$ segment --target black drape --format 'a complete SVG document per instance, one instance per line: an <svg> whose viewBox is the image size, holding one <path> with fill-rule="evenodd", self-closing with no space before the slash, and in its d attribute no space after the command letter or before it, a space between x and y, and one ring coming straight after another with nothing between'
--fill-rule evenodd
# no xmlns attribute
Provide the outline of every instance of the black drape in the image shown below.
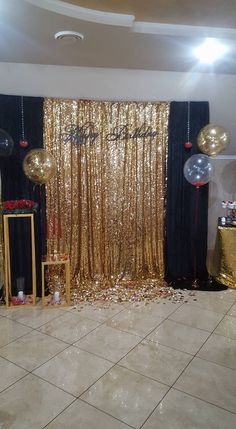
<svg viewBox="0 0 236 429"><path fill-rule="evenodd" d="M199 152L197 147L196 138L201 128L209 122L209 107L207 102L191 102L188 107L188 102L172 102L170 107L168 161L167 203L166 212L166 240L165 244L166 280L171 281L193 277L193 257L192 252L193 244L196 244L197 254L197 277L203 279L207 277L207 272L205 263L207 248L207 227L208 189L207 185L200 188L198 228L195 232L194 223L194 217L196 189L186 181L183 175L183 167L186 160L192 155ZM0 164L2 179L2 200L29 198L41 204L41 211L35 216L37 271L37 284L38 294L40 293L41 277L41 255L46 253L45 226L45 193L42 187L41 192L41 199L39 187L35 187L25 176L22 169L22 161L28 150L38 147L43 147L43 99L34 97L24 97L25 136L29 143L29 147L25 149L20 148L19 143L21 136L21 97L0 95L0 127L11 135L15 143L13 154L8 158L0 158ZM15 288L16 278L22 276L26 278L26 285L31 283L29 229L27 221L18 221L18 227L15 221L11 221L11 249L13 288ZM190 108L190 140L193 145L192 149L186 150L183 143L187 141L187 123L189 106Z"/></svg>
<svg viewBox="0 0 236 429"><path fill-rule="evenodd" d="M208 102L172 102L170 106L168 155L167 182L166 232L165 254L166 268L166 277L167 281L173 281L182 280L186 278L193 278L194 274L193 259L193 249L196 249L197 260L196 264L197 272L197 278L204 280L208 276L206 268L208 207L208 184L199 189L199 207L197 229L194 221L196 201L196 190L194 186L188 183L183 174L184 163L190 156L199 152L197 145L197 136L201 128L209 123L209 107ZM184 144L188 139L187 133L188 113L188 108L190 113L190 140L193 145L191 149L185 149Z"/></svg>
<svg viewBox="0 0 236 429"><path fill-rule="evenodd" d="M41 256L46 252L45 227L45 193L44 189L34 185L24 174L22 167L22 162L27 152L34 148L43 148L43 98L33 97L23 97L24 111L25 137L29 143L29 147L25 150L18 145L22 135L21 120L21 97L15 96L0 95L0 127L11 135L14 141L14 149L12 155L6 158L0 157L0 165L2 181L2 201L13 199L30 199L36 201L40 206L35 218L36 256L37 290L38 296L41 291ZM12 219L10 222L10 227L12 282L13 293L16 293L16 277L24 277L25 281L26 293L31 289L31 253L29 220L24 219Z"/></svg>

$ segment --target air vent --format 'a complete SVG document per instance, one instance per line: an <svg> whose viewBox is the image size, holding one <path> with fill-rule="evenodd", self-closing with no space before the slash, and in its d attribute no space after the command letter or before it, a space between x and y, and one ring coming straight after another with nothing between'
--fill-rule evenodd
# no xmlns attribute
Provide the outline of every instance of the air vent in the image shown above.
<svg viewBox="0 0 236 429"><path fill-rule="evenodd" d="M55 32L54 38L57 40L67 40L69 41L82 40L84 39L84 35L82 33L71 31L61 31L56 33Z"/></svg>

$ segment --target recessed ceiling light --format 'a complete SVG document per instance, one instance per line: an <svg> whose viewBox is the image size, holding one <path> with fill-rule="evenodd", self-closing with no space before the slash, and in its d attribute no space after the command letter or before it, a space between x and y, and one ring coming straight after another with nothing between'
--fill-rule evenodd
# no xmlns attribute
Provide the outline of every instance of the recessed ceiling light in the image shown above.
<svg viewBox="0 0 236 429"><path fill-rule="evenodd" d="M57 40L67 40L69 41L82 40L84 39L84 35L81 33L73 31L61 31L56 33L55 32L54 38Z"/></svg>
<svg viewBox="0 0 236 429"><path fill-rule="evenodd" d="M195 55L201 63L210 64L214 63L217 60L223 57L223 55L229 50L226 46L219 42L215 39L211 38L207 38L204 43L194 50Z"/></svg>

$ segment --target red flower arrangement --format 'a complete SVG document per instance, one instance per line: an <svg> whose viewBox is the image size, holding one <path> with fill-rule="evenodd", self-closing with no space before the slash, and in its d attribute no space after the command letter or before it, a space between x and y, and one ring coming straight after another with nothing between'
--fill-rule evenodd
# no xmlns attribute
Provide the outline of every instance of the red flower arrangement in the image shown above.
<svg viewBox="0 0 236 429"><path fill-rule="evenodd" d="M31 200L21 199L23 200L12 200L6 201L2 203L2 210L1 210L3 214L13 213L17 214L22 213L30 213L37 210L38 204L35 202Z"/></svg>

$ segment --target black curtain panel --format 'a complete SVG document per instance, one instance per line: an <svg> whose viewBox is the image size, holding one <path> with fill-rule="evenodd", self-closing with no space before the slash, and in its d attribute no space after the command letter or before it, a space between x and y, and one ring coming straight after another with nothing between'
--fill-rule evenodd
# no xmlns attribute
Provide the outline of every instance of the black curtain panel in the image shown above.
<svg viewBox="0 0 236 429"><path fill-rule="evenodd" d="M200 152L197 146L197 136L201 128L209 123L209 107L208 102L172 102L170 108L167 183L166 231L165 255L166 267L166 280L173 283L180 282L180 285L185 285L185 279L194 279L194 249L196 249L196 258L197 279L202 280L209 278L206 268L207 245L208 199L208 184L199 189L199 207L197 229L195 219L196 201L197 193L196 188L192 185L184 178L183 169L185 161L191 156ZM188 113L189 115L189 139L192 144L192 149L185 149L184 144L188 139Z"/></svg>
<svg viewBox="0 0 236 429"><path fill-rule="evenodd" d="M169 132L167 198L166 215L166 238L165 247L166 279L171 283L193 278L194 273L193 262L193 248L196 248L197 260L197 277L205 280L208 276L206 268L207 236L208 186L203 186L199 191L199 217L197 231L194 222L196 199L196 189L185 180L183 173L183 167L185 162L190 156L199 152L197 145L197 136L201 128L209 122L209 106L207 102L172 102L170 107ZM0 95L0 127L11 135L15 143L12 155L8 158L0 157L0 165L2 180L2 200L27 198L38 202L40 209L35 217L37 273L37 294L41 294L41 256L46 253L45 220L45 192L43 187L36 186L25 177L22 167L22 162L26 154L30 149L43 147L43 99L34 97L24 97L24 111L25 137L29 143L29 147L25 150L18 145L22 135L21 108L21 97ZM27 285L31 285L31 263L30 259L31 255L29 231L29 226L25 220L12 220L10 224L13 291L16 291L16 277L24 277L27 291ZM191 149L185 149L184 144L188 139L188 111L190 124L189 137L193 145Z"/></svg>
<svg viewBox="0 0 236 429"><path fill-rule="evenodd" d="M46 252L45 221L45 192L44 187L35 186L25 175L22 168L22 163L25 156L31 149L43 147L43 98L33 97L23 97L23 107L25 139L29 142L29 146L25 149L20 147L19 142L22 136L22 126L21 97L17 96L0 95L0 128L10 134L14 141L14 147L12 155L8 157L0 157L0 166L2 182L2 200L30 199L35 201L39 204L39 208L35 218L36 260L37 288L37 294L41 295L41 256ZM30 291L31 287L31 245L29 220L25 219L10 219L10 229L12 280L12 285L13 293L16 293L16 279L23 276L25 280L25 289L26 293Z"/></svg>

